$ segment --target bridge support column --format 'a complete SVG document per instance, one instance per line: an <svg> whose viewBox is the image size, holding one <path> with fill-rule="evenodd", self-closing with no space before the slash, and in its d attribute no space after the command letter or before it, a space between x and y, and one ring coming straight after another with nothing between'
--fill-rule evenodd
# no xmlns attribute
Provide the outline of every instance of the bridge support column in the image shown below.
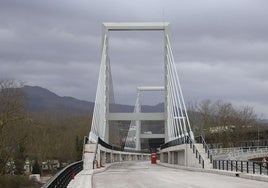
<svg viewBox="0 0 268 188"><path fill-rule="evenodd" d="M168 164L171 164L172 162L172 158L171 153L173 152L169 151L168 152Z"/></svg>
<svg viewBox="0 0 268 188"><path fill-rule="evenodd" d="M201 150L205 150L200 146L198 151L197 148L195 151L194 153L193 150L190 146L189 144L182 144L184 145L171 146L173 147L166 148L160 151L160 162L163 163L173 164L177 165L193 167L202 167L202 163L200 163L199 158L200 157L196 157L196 151L200 153L205 153L205 151L201 151ZM207 156L204 155L204 158L202 155L202 160L210 160L206 158L205 157ZM195 145L196 149L197 147L196 145Z"/></svg>
<svg viewBox="0 0 268 188"><path fill-rule="evenodd" d="M99 159L98 159L100 162L100 164L105 164L106 162L106 155L104 151L99 151L100 155L99 154Z"/></svg>
<svg viewBox="0 0 268 188"><path fill-rule="evenodd" d="M178 164L178 156L179 158L178 153L180 152L176 151L170 151L169 154L169 160L170 158L169 163L172 164Z"/></svg>
<svg viewBox="0 0 268 188"><path fill-rule="evenodd" d="M92 170L93 168L93 163L95 155L95 151L96 151L97 144L85 144L84 147L84 155L83 153L84 162L83 169L86 170Z"/></svg>

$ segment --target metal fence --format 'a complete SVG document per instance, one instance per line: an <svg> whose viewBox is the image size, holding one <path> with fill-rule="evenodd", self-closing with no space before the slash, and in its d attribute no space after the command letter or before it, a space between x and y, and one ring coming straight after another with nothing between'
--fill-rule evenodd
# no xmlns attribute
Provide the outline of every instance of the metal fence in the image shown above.
<svg viewBox="0 0 268 188"><path fill-rule="evenodd" d="M245 147L241 148L238 150L234 151L231 155L233 157L237 157L250 155L263 154L268 154L268 147L266 146L259 146L257 147Z"/></svg>
<svg viewBox="0 0 268 188"><path fill-rule="evenodd" d="M200 165L201 163L202 168L204 168L205 162L202 156L196 147L194 143L196 142L194 141L188 136L182 138L178 138L174 140L168 142L160 146L162 147L159 148L163 149L174 146L185 144L189 144L191 149L193 150L191 151L195 154L196 160L197 158ZM203 141L203 147L207 147L206 154L207 152L210 157L210 155L209 150L207 145L206 144L204 140L203 139L204 143Z"/></svg>
<svg viewBox="0 0 268 188"><path fill-rule="evenodd" d="M268 170L267 165L268 167L268 162L256 161L247 161L229 160L213 160L213 168L216 169L229 171L240 172L244 173L255 174L268 175Z"/></svg>
<svg viewBox="0 0 268 188"><path fill-rule="evenodd" d="M179 145L185 144L189 144L189 141L190 139L187 135L186 137L178 138L174 140L168 142L161 145L160 148L163 149L174 146Z"/></svg>
<svg viewBox="0 0 268 188"><path fill-rule="evenodd" d="M99 137L98 140L98 144L99 144L105 148L110 149L116 151L128 152L135 153L150 153L152 152L140 150L131 150L122 148L112 145L109 144L105 142Z"/></svg>
<svg viewBox="0 0 268 188"><path fill-rule="evenodd" d="M210 161L211 164L213 159L211 149L210 151L209 147L206 142L203 136L201 134L197 139L196 137L196 142L199 143L201 143L202 144L204 149L205 149L205 153L207 154L207 157Z"/></svg>
<svg viewBox="0 0 268 188"><path fill-rule="evenodd" d="M220 148L212 149L210 150L212 155L213 155L215 160L217 158L233 160L235 159L244 160L253 155L260 154L268 154L268 147L266 146L255 146L253 147L243 147L225 148Z"/></svg>
<svg viewBox="0 0 268 188"><path fill-rule="evenodd" d="M69 183L71 180L73 175L75 175L79 173L83 168L83 161L79 161L74 163L73 163L69 165L63 169L50 179L49 179L47 183L42 186L41 188L66 188Z"/></svg>
<svg viewBox="0 0 268 188"><path fill-rule="evenodd" d="M188 143L190 144L190 148L192 148L192 150L195 155L196 159L198 159L199 164L203 165L202 166L202 168L204 168L204 164L205 162L199 151L198 151L196 147L191 139L187 139Z"/></svg>

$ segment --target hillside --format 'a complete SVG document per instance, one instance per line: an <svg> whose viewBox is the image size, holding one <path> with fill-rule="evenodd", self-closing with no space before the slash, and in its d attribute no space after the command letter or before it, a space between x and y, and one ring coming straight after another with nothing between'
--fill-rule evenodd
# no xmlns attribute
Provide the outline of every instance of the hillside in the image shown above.
<svg viewBox="0 0 268 188"><path fill-rule="evenodd" d="M22 88L23 92L27 95L27 106L28 110L40 112L40 111L59 110L63 110L81 112L85 112L92 113L94 108L94 103L92 102L85 101L76 99L72 97L62 97L44 88L37 86L25 86Z"/></svg>
<svg viewBox="0 0 268 188"><path fill-rule="evenodd" d="M36 112L49 111L55 111L55 110L59 111L64 110L62 111L80 112L84 112L92 114L93 112L94 106L94 102L84 101L86 100L81 100L71 97L65 97L67 96L62 97L52 92L47 89L37 86L24 86L22 89L23 91L26 95L28 100L27 101L27 106L28 110ZM133 112L134 107L130 105L115 104L110 107L111 111L114 112ZM154 106L152 106L146 105L142 106L142 111L145 112L159 112L163 111L164 108L163 103L161 103Z"/></svg>
<svg viewBox="0 0 268 188"><path fill-rule="evenodd" d="M28 97L27 106L28 110L36 112L61 110L63 111L80 112L84 112L92 114L94 107L94 102L87 101L78 99L71 97L65 97L67 96L62 97L52 92L47 89L37 86L24 86L22 89ZM115 105L110 106L111 112L133 112L134 107L130 105L115 104ZM160 103L154 106L146 105L142 105L142 112L163 112L164 108L164 103ZM257 119L259 124L268 126L268 119ZM192 113L196 114L193 116L198 119L200 118L200 114L197 112L189 112L190 114Z"/></svg>

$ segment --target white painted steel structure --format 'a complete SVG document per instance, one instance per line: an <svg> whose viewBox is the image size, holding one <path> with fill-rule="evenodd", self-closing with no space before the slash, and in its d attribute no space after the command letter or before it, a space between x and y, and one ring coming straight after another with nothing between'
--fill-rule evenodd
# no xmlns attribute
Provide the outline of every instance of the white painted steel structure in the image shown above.
<svg viewBox="0 0 268 188"><path fill-rule="evenodd" d="M194 141L194 138L187 113L183 95L178 75L174 61L173 55L170 42L169 33L170 26L169 23L164 22L150 23L104 23L103 26L102 49L102 56L99 75L95 104L91 129L89 136L90 141L97 142L99 136L105 142L109 143L109 120L136 120L137 123L141 120L165 120L165 142L173 140L177 138L182 138L189 135ZM132 114L126 113L110 113L110 104L114 103L113 93L112 78L109 57L109 31L127 31L131 30L138 30L142 31L151 30L158 30L164 32L164 68L164 80L165 78L164 86L158 87L140 87L139 90L156 90L163 89L165 93L165 108L163 113L140 113L139 96L137 99L134 112ZM140 136L140 132L138 129L136 136ZM137 149L139 149L139 144L138 142Z"/></svg>
<svg viewBox="0 0 268 188"><path fill-rule="evenodd" d="M164 138L165 136L166 135L158 134L141 134L141 119L137 120L132 120L130 126L130 127L126 140L124 149L141 150L141 138ZM161 86L148 86L144 87L137 87L137 94L135 106L134 111L135 114L140 113L141 113L141 105L140 96L142 91L165 91L165 87ZM165 120L165 114L155 113L152 114L158 114L159 120ZM148 115L148 113L145 114ZM143 116L145 115L144 113ZM150 120L153 118L149 119Z"/></svg>

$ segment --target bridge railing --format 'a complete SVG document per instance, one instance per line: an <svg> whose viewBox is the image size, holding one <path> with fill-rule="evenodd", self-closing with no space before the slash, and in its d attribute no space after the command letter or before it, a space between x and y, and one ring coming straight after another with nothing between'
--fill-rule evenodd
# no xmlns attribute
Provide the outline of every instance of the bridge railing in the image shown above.
<svg viewBox="0 0 268 188"><path fill-rule="evenodd" d="M207 158L211 159L210 160L210 163L214 162L213 161L212 153L203 136L201 135L196 139L197 141L197 143L202 143L204 150L205 148L205 153L207 154Z"/></svg>
<svg viewBox="0 0 268 188"><path fill-rule="evenodd" d="M93 169L96 168L98 168L107 163L109 163L133 160L149 160L150 158L150 152L141 150L140 151L134 150L126 150L117 146L109 144L104 141L100 138L98 138L98 141L95 147L96 147L95 158L94 156L93 165Z"/></svg>
<svg viewBox="0 0 268 188"><path fill-rule="evenodd" d="M206 167L205 166L205 161L201 154L198 150L194 143L196 143L188 136L182 138L178 138L174 140L168 142L160 146L161 150L174 146L185 144L189 144L191 149L192 149L193 154L194 154L196 159L198 159L198 163L201 164L202 168ZM208 149L207 151L209 151ZM204 143L205 145L205 142Z"/></svg>
<svg viewBox="0 0 268 188"><path fill-rule="evenodd" d="M268 147L266 146L259 146L255 147L246 147L240 148L232 153L232 157L238 157L243 155L247 155L256 154L268 153Z"/></svg>
<svg viewBox="0 0 268 188"><path fill-rule="evenodd" d="M60 171L46 182L41 188L66 188L69 183L74 175L78 174L79 172L83 170L83 162L84 158L83 157L81 161L78 161L69 165ZM83 145L85 146L85 145L88 141L88 137L85 136L83 141ZM83 153L85 148L83 147ZM81 156L85 157L83 155Z"/></svg>
<svg viewBox="0 0 268 188"><path fill-rule="evenodd" d="M128 150L115 146L109 144L105 142L100 138L98 140L98 144L99 144L105 148L110 149L116 151L128 152L135 153L147 153L147 154L151 152L147 151L135 150Z"/></svg>
<svg viewBox="0 0 268 188"><path fill-rule="evenodd" d="M183 144L189 144L189 137L187 136L188 137L178 138L176 139L163 144L160 146L160 149L164 149L170 147Z"/></svg>
<svg viewBox="0 0 268 188"><path fill-rule="evenodd" d="M254 174L268 175L268 162L256 161L247 161L229 160L213 160L213 167L214 169L230 171L239 172L245 173Z"/></svg>
<svg viewBox="0 0 268 188"><path fill-rule="evenodd" d="M41 188L66 188L69 183L71 180L73 175L75 175L80 172L83 168L83 161L80 161L73 163L69 165L63 169L45 183Z"/></svg>
<svg viewBox="0 0 268 188"><path fill-rule="evenodd" d="M190 149L191 147L193 151L193 153L195 153L196 160L197 158L200 165L201 163L203 170L205 168L204 164L205 162L202 156L195 146L193 141L188 136L188 139L187 139L190 145Z"/></svg>
<svg viewBox="0 0 268 188"><path fill-rule="evenodd" d="M246 154L250 155L251 154L255 154L268 153L268 147L266 146L254 146L252 147L242 147L224 148L218 148L212 149L210 150L213 156L215 156L217 159L217 156L225 156L225 158L233 159L231 158L233 157L235 158L241 156L245 156Z"/></svg>

